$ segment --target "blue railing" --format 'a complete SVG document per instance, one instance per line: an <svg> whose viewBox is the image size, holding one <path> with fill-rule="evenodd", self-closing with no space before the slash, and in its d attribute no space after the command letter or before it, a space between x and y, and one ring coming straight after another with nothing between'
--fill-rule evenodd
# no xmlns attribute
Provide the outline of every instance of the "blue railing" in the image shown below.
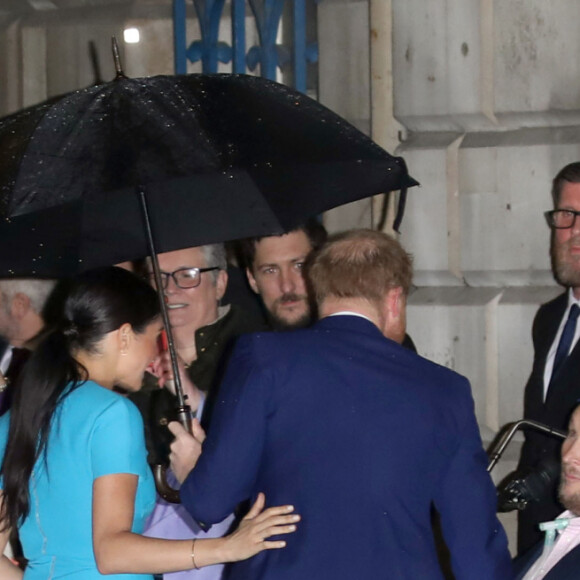
<svg viewBox="0 0 580 580"><path fill-rule="evenodd" d="M259 45L253 46L246 50L246 0L231 0L231 45L219 40L219 28L226 0L192 0L199 24L201 38L188 44L186 36L186 0L173 0L175 70L176 74L186 74L188 61L192 63L201 62L203 72L209 73L218 72L218 63L232 63L232 72L244 74L247 70L254 71L259 65L261 76L276 80L277 69L285 70L288 66L292 67L293 87L306 93L308 63L318 62L318 48L315 41L307 42L307 15L306 2L313 2L317 0L248 0L259 40ZM283 18L288 17L286 6L290 7L292 34L291 46L284 46L277 43L278 32Z"/></svg>

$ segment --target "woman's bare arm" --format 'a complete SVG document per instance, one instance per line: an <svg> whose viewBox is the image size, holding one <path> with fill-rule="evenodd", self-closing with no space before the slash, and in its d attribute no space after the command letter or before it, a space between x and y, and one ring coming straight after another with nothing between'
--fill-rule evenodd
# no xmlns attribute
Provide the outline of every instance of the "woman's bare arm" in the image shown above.
<svg viewBox="0 0 580 580"><path fill-rule="evenodd" d="M97 478L93 485L93 546L98 569L102 574L125 573L159 573L180 571L193 568L192 552L193 540L168 540L144 537L131 532L137 481L137 476L129 474L113 474ZM266 549L283 548L286 542L279 541L273 542L265 541L269 536L293 532L300 517L292 514L293 506L281 506L262 511L265 501L261 493L258 499L238 529L232 534L223 538L195 540L195 566L200 567L218 563L246 559Z"/></svg>

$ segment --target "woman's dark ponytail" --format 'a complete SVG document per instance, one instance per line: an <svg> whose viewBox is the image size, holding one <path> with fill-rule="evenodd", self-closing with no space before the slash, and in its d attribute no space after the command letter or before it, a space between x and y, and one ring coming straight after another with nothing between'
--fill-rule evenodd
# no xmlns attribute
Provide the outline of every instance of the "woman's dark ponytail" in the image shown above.
<svg viewBox="0 0 580 580"><path fill-rule="evenodd" d="M75 360L75 353L82 351L93 353L98 351L99 344L106 334L115 330L125 323L130 323L136 333L142 332L159 314L159 305L156 293L150 286L129 272L116 268L106 268L82 274L73 284L64 304L64 311L59 324L38 346L25 365L14 387L10 418L10 429L3 462L0 471L2 479L3 503L0 515L0 529L16 528L30 512L29 484L34 466L46 449L52 420L65 391L70 392L81 385L88 377L86 369Z"/></svg>
<svg viewBox="0 0 580 580"><path fill-rule="evenodd" d="M60 398L67 385L72 383L74 388L86 377L84 369L74 360L69 351L69 341L62 331L57 329L49 334L33 353L23 368L14 387L12 405L10 415L10 430L1 471L4 502L2 516L6 525L15 529L22 518L26 517L30 510L29 482L35 463L46 446L52 418Z"/></svg>

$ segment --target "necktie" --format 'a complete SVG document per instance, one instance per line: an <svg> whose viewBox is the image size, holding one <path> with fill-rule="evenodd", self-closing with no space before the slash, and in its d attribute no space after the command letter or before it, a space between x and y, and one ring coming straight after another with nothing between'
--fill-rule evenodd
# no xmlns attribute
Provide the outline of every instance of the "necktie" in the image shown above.
<svg viewBox="0 0 580 580"><path fill-rule="evenodd" d="M577 304L573 304L571 308L560 339L555 356L551 380L552 381L563 364L568 355L576 329L576 323L580 312L580 308Z"/></svg>

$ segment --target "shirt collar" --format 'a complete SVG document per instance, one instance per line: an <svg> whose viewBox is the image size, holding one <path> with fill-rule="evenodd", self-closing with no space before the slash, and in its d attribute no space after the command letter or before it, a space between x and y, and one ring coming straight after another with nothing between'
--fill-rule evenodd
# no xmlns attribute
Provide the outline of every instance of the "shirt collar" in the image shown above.
<svg viewBox="0 0 580 580"><path fill-rule="evenodd" d="M568 510L559 515L557 519L565 518L569 520L568 527L575 529L580 529L580 517L569 510Z"/></svg>
<svg viewBox="0 0 580 580"><path fill-rule="evenodd" d="M577 304L580 308L580 300L576 299L573 292L573 288L571 286L568 291L568 300L567 311L570 309L573 304Z"/></svg>
<svg viewBox="0 0 580 580"><path fill-rule="evenodd" d="M327 316L327 317L340 316L356 316L365 319L374 324L375 324L370 318L360 313L352 311L342 311L334 313L333 313Z"/></svg>

